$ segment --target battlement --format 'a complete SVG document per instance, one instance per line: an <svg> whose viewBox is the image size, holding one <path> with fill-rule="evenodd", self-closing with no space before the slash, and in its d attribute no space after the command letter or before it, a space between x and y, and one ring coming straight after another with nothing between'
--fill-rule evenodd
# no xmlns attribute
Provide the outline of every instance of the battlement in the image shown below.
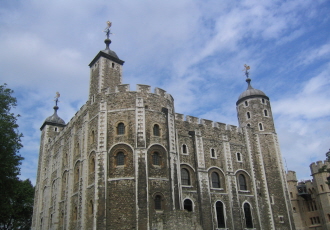
<svg viewBox="0 0 330 230"><path fill-rule="evenodd" d="M310 167L312 175L316 173L319 173L319 169L320 169L325 166L328 168L330 168L330 162L326 161L317 161L316 163L314 162L310 164Z"/></svg>
<svg viewBox="0 0 330 230"><path fill-rule="evenodd" d="M136 88L136 91L131 91L130 89L130 85L128 84L119 84L121 85L117 85L115 89L115 93L130 92L134 92L147 93L145 94L151 93L151 85L137 84ZM156 87L154 89L154 94L158 95L172 101L172 102L174 101L173 97L164 90L160 88ZM109 88L105 88L107 89L103 89L103 92L107 94L111 93L110 92Z"/></svg>
<svg viewBox="0 0 330 230"><path fill-rule="evenodd" d="M215 122L207 119L204 119L188 115L185 116L185 115L177 113L175 113L175 119L178 121L184 122L185 121L192 124L201 125L206 127L207 128L216 128L221 130L224 131L226 130L234 132L242 133L242 128L238 127L234 125L227 124L219 122Z"/></svg>
<svg viewBox="0 0 330 230"><path fill-rule="evenodd" d="M286 175L287 179L287 181L295 181L296 182L297 181L296 172L294 171L289 170Z"/></svg>

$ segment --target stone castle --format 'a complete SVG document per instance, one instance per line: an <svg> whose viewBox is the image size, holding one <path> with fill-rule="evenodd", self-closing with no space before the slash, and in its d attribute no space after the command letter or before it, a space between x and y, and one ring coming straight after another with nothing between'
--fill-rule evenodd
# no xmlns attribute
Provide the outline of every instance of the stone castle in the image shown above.
<svg viewBox="0 0 330 230"><path fill-rule="evenodd" d="M32 229L137 229L141 230L182 229L224 229L261 229L266 230L277 229L288 230L294 229L292 210L280 150L269 99L262 91L255 89L251 86L251 79L247 78L248 88L240 95L236 104L237 108L239 127L175 113L174 98L163 89L157 88L152 93L149 85L137 85L137 91L130 91L128 84L122 84L122 70L124 62L109 47L111 40L106 38L106 49L99 52L90 64L90 83L88 100L67 124L57 115L58 105L54 106L54 114L46 119L41 127L41 138Z"/></svg>
<svg viewBox="0 0 330 230"><path fill-rule="evenodd" d="M330 154L330 149L326 154L328 159L325 161L321 161L313 162L310 166L312 180L302 181L298 182L295 171L288 171L287 176L289 192L292 205L294 221L297 230L306 230L310 229L321 230L330 230L330 178L329 174L330 164L329 160Z"/></svg>

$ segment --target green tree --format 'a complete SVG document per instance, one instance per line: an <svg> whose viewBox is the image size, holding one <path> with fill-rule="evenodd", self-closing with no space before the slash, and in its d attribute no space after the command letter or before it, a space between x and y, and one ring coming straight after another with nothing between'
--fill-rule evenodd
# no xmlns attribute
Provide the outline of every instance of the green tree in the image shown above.
<svg viewBox="0 0 330 230"><path fill-rule="evenodd" d="M9 89L5 83L4 85L0 85L0 229L30 229L32 213L34 189L30 181L28 180L23 181L19 180L18 176L20 173L20 166L23 159L18 153L21 148L22 148L21 139L23 135L18 131L17 119L19 116L11 112L11 109L17 105L17 101L15 97L12 96L13 90Z"/></svg>

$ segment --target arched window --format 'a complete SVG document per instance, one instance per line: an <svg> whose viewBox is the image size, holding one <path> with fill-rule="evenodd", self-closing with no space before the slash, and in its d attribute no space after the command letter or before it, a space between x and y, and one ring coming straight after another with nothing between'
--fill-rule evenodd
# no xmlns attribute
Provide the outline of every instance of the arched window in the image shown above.
<svg viewBox="0 0 330 230"><path fill-rule="evenodd" d="M183 168L182 170L181 168L181 181L182 185L190 185L190 179L189 172L188 170Z"/></svg>
<svg viewBox="0 0 330 230"><path fill-rule="evenodd" d="M125 165L124 164L125 156L123 152L118 152L116 158L117 162L116 160L117 164L117 166Z"/></svg>
<svg viewBox="0 0 330 230"><path fill-rule="evenodd" d="M211 157L214 158L216 157L215 151L212 147L211 152Z"/></svg>
<svg viewBox="0 0 330 230"><path fill-rule="evenodd" d="M79 166L76 166L74 177L74 183L78 183L79 182L79 178L80 174Z"/></svg>
<svg viewBox="0 0 330 230"><path fill-rule="evenodd" d="M251 118L250 113L251 112L247 112L247 118L250 119Z"/></svg>
<svg viewBox="0 0 330 230"><path fill-rule="evenodd" d="M220 179L218 173L214 172L212 172L211 176L212 184L212 188L220 188Z"/></svg>
<svg viewBox="0 0 330 230"><path fill-rule="evenodd" d="M160 157L158 152L154 152L152 156L152 159L153 165L160 165Z"/></svg>
<svg viewBox="0 0 330 230"><path fill-rule="evenodd" d="M96 172L95 171L95 159L93 156L90 160L90 173Z"/></svg>
<svg viewBox="0 0 330 230"><path fill-rule="evenodd" d="M245 177L243 174L239 174L239 182L240 190L247 190L246 178Z"/></svg>
<svg viewBox="0 0 330 230"><path fill-rule="evenodd" d="M264 110L264 116L268 116L268 111L266 110Z"/></svg>
<svg viewBox="0 0 330 230"><path fill-rule="evenodd" d="M155 124L153 127L153 135L156 136L160 136L160 129L158 124Z"/></svg>
<svg viewBox="0 0 330 230"><path fill-rule="evenodd" d="M265 100L263 98L262 101L263 105L265 102Z"/></svg>
<svg viewBox="0 0 330 230"><path fill-rule="evenodd" d="M184 143L182 146L182 152L183 154L187 154L187 147Z"/></svg>
<svg viewBox="0 0 330 230"><path fill-rule="evenodd" d="M246 226L246 228L253 228L253 225L252 218L250 205L247 203L245 203L244 206L244 211Z"/></svg>
<svg viewBox="0 0 330 230"><path fill-rule="evenodd" d="M162 197L160 195L156 195L154 200L155 204L155 209L157 210L161 210L162 208Z"/></svg>
<svg viewBox="0 0 330 230"><path fill-rule="evenodd" d="M245 102L245 106L248 106L248 102L246 100Z"/></svg>
<svg viewBox="0 0 330 230"><path fill-rule="evenodd" d="M259 130L263 130L263 126L262 123L259 123Z"/></svg>
<svg viewBox="0 0 330 230"><path fill-rule="evenodd" d="M238 151L237 156L237 161L242 161L241 156L241 155Z"/></svg>
<svg viewBox="0 0 330 230"><path fill-rule="evenodd" d="M224 210L224 206L222 202L218 201L217 203L216 201L216 209L217 223L217 227L220 228L224 228L226 227L225 224Z"/></svg>
<svg viewBox="0 0 330 230"><path fill-rule="evenodd" d="M184 210L187 210L189 212L193 211L193 204L191 200L189 199L185 199L184 202Z"/></svg>
<svg viewBox="0 0 330 230"><path fill-rule="evenodd" d="M122 135L125 134L125 127L124 122L123 124L122 122L118 124L117 129L117 133L118 135Z"/></svg>

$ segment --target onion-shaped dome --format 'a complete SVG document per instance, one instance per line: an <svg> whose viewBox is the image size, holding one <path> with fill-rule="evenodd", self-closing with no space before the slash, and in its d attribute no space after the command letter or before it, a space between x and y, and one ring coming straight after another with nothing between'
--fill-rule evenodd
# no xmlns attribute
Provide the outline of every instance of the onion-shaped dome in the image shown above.
<svg viewBox="0 0 330 230"><path fill-rule="evenodd" d="M41 130L43 129L45 125L51 125L63 127L66 125L64 120L58 116L57 111L59 108L58 106L54 106L54 114L45 119L45 120L41 128L39 129Z"/></svg>
<svg viewBox="0 0 330 230"><path fill-rule="evenodd" d="M238 104L244 100L251 98L259 97L264 98L268 100L270 100L269 99L263 91L256 89L254 89L251 85L251 79L249 78L247 78L246 81L248 84L248 89L241 93L236 104L238 105Z"/></svg>

